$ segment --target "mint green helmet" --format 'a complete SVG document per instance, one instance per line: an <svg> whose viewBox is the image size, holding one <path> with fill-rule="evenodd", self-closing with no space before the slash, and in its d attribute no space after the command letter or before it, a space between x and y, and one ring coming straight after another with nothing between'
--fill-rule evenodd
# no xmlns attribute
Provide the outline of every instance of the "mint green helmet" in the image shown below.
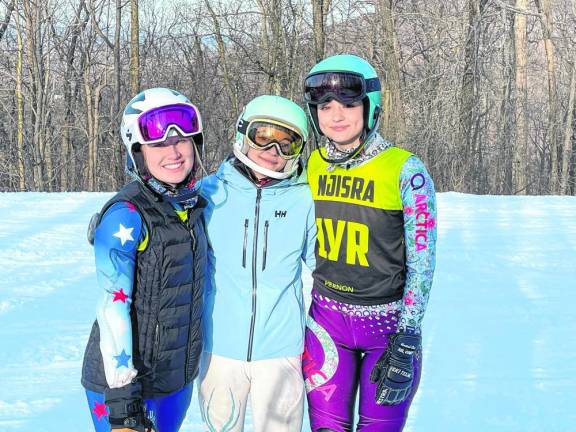
<svg viewBox="0 0 576 432"><path fill-rule="evenodd" d="M352 100L356 101L362 100L364 108L364 129L363 140L358 148L354 153L357 154L371 135L377 130L381 109L381 86L376 70L365 60L355 55L343 54L329 57L321 61L312 68L306 77L304 87L306 104L316 134L323 135L318 123L317 104L326 102L332 98L346 104ZM328 77L328 81L322 81L322 77L325 72L329 77L331 73L344 73L355 79L336 80L336 85ZM354 87L346 87L346 85L354 85Z"/></svg>
<svg viewBox="0 0 576 432"><path fill-rule="evenodd" d="M308 138L308 123L305 111L295 103L290 100L279 96L265 95L255 98L247 104L238 119L236 127L236 138L233 149L235 156L243 163L250 168L260 173L272 178L281 179L289 177L297 170L302 148L296 156L288 160L282 172L272 171L258 165L247 156L249 148L248 139L246 135L246 128L250 122L257 120L274 122L282 124L293 130L301 136L305 145Z"/></svg>

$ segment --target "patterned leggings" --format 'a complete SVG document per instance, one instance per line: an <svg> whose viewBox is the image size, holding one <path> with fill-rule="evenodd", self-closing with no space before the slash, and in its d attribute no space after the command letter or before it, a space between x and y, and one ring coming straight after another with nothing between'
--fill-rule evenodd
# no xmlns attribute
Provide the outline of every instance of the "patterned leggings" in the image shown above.
<svg viewBox="0 0 576 432"><path fill-rule="evenodd" d="M370 373L376 362L385 351L389 335L396 331L399 310L397 303L374 306L360 306L341 303L325 297L313 291L305 338L305 351L303 357L303 371L305 379L311 427L313 432L323 429L338 432L352 431L356 392L359 387L359 422L356 430L364 432L400 432L406 421L408 410L419 383L421 368L421 352L415 355L415 383L411 396L401 404L393 406L376 405L375 400L376 385L370 382Z"/></svg>

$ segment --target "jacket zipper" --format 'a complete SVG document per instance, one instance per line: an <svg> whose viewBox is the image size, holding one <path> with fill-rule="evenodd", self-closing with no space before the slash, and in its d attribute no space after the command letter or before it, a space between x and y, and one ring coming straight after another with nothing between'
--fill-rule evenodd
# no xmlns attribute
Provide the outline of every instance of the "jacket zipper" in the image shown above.
<svg viewBox="0 0 576 432"><path fill-rule="evenodd" d="M252 311L247 358L247 362L251 361L253 345L254 330L256 315L256 302L257 280L257 250L258 236L259 214L259 210L261 195L261 189L258 187L257 192L255 210L254 237L253 242L252 276Z"/></svg>
<svg viewBox="0 0 576 432"><path fill-rule="evenodd" d="M195 276L194 267L194 252L196 248L196 237L194 233L194 225L190 226L190 218L191 216L189 211L188 220L188 230L190 234L192 241L192 261L191 265L192 273L192 292L194 292L194 280ZM190 353L188 352L186 353L185 368L185 382L189 382L189 372L188 372L190 357ZM190 327L192 324L192 313L194 306L191 302L190 307ZM189 332L188 339L188 343L186 349L188 351L191 344L189 338L190 340L190 330Z"/></svg>
<svg viewBox="0 0 576 432"><path fill-rule="evenodd" d="M245 269L246 265L246 257L247 249L248 231L248 227L249 223L248 219L245 219L244 226L244 235L243 248L242 261L242 265Z"/></svg>
<svg viewBox="0 0 576 432"><path fill-rule="evenodd" d="M263 258L262 271L264 271L266 266L267 250L267 241L268 235L269 221L267 220L265 221L264 230L264 239Z"/></svg>

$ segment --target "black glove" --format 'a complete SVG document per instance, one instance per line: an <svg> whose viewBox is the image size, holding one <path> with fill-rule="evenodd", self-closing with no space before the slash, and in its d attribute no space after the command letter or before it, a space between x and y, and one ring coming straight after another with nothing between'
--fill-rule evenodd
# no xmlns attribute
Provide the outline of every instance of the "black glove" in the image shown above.
<svg viewBox="0 0 576 432"><path fill-rule="evenodd" d="M112 430L119 429L128 428L138 432L147 432L155 430L155 427L151 420L146 417L144 405L141 396L141 384L137 382L118 388L105 390L105 402L109 410L109 420Z"/></svg>
<svg viewBox="0 0 576 432"><path fill-rule="evenodd" d="M371 383L378 383L375 396L376 403L382 405L396 405L407 399L411 391L414 378L413 357L416 352L420 351L421 343L421 335L401 333L397 333L390 336L387 349L374 366L370 376Z"/></svg>

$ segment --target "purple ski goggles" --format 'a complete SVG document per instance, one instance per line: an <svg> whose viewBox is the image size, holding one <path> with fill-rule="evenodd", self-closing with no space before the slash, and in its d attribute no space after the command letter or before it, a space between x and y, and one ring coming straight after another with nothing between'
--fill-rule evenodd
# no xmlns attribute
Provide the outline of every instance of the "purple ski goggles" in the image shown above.
<svg viewBox="0 0 576 432"><path fill-rule="evenodd" d="M138 117L139 132L141 136L139 140L140 144L152 144L161 142L166 140L171 129L175 128L182 137L188 137L202 132L202 128L200 116L196 107L192 105L180 104L172 104L153 109L142 114Z"/></svg>

